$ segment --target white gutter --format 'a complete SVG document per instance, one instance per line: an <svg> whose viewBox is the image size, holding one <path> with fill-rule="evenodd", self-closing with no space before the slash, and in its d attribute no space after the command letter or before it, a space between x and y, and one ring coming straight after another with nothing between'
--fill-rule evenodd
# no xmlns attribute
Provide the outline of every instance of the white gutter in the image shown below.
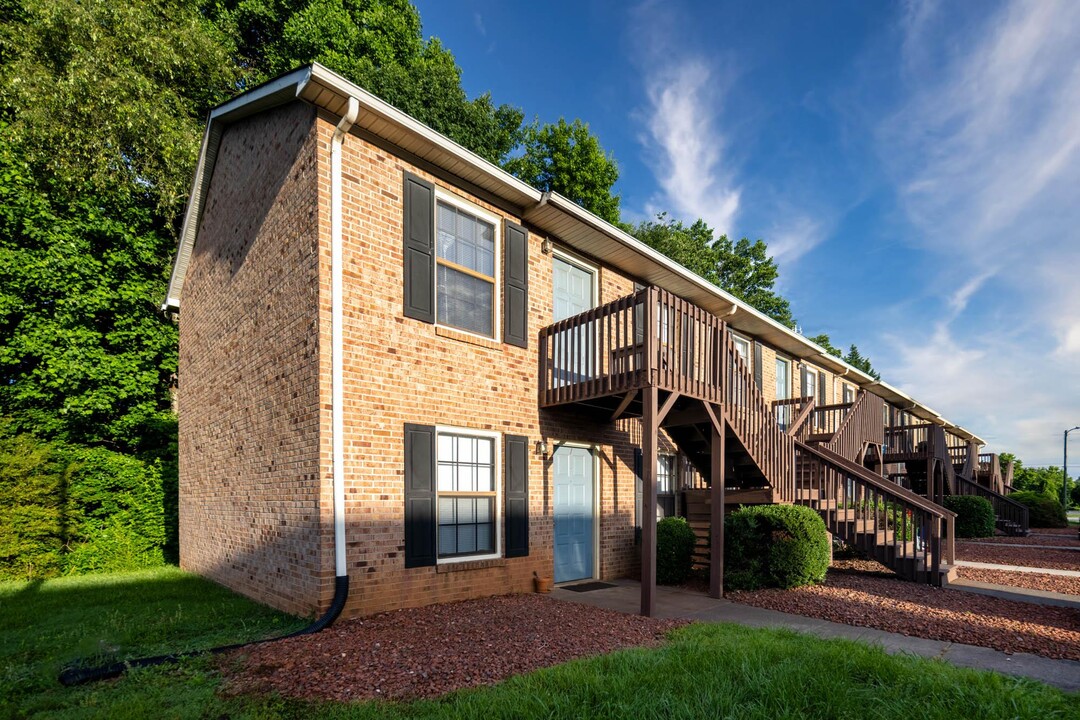
<svg viewBox="0 0 1080 720"><path fill-rule="evenodd" d="M335 573L338 578L347 576L345 537L344 447L343 368L343 279L342 236L342 146L344 139L359 115L360 106L357 98L349 96L347 110L335 128L331 145L331 278L332 428L331 438L332 448L332 473L335 551Z"/></svg>

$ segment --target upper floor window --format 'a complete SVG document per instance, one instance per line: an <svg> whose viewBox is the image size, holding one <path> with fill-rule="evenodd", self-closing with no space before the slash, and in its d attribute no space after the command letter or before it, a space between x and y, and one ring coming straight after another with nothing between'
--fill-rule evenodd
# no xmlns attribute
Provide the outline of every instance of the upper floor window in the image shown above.
<svg viewBox="0 0 1080 720"><path fill-rule="evenodd" d="M488 337L495 337L497 288L496 271L497 224L441 199L436 203L436 220L437 292L436 303L438 323Z"/></svg>
<svg viewBox="0 0 1080 720"><path fill-rule="evenodd" d="M732 337L736 350L739 354L746 365L748 369L751 365L750 356L750 342L746 339L733 335Z"/></svg>

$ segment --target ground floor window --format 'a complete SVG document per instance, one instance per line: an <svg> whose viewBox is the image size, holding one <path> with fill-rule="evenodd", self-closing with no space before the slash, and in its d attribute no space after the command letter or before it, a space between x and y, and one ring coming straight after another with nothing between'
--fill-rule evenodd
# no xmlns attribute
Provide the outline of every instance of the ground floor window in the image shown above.
<svg viewBox="0 0 1080 720"><path fill-rule="evenodd" d="M496 498L495 445L494 438L460 432L440 432L437 441L437 464L438 526L437 545L439 558L458 558L473 555L489 555L496 552Z"/></svg>

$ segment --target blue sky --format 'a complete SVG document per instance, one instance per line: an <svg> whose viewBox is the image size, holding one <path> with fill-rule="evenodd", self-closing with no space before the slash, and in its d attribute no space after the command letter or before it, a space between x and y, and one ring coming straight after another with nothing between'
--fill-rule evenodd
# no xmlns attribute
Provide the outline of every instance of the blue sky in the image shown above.
<svg viewBox="0 0 1080 720"><path fill-rule="evenodd" d="M662 210L689 222L700 216L729 236L765 239L781 266L781 289L791 300L804 334L828 332L836 345L858 344L888 381L985 438L991 451L1016 451L1028 465L1061 464L1061 432L1080 423L1080 45L1080 4L1072 0L960 3L912 2L758 3L586 0L533 3L490 0L417 0L426 36L437 36L455 53L469 94L486 92L543 120L584 119L619 163L623 219L639 220ZM1080 468L1079 442L1069 463L1072 475Z"/></svg>

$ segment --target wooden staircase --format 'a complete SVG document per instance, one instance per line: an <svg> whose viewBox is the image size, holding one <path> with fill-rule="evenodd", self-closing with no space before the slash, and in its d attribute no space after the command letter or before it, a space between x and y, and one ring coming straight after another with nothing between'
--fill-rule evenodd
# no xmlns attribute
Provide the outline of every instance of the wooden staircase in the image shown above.
<svg viewBox="0 0 1080 720"><path fill-rule="evenodd" d="M893 570L900 576L913 581L942 585L955 578L953 543L955 514L887 480L818 444L796 441L797 474L796 483L796 503L810 507L819 513L832 534Z"/></svg>

